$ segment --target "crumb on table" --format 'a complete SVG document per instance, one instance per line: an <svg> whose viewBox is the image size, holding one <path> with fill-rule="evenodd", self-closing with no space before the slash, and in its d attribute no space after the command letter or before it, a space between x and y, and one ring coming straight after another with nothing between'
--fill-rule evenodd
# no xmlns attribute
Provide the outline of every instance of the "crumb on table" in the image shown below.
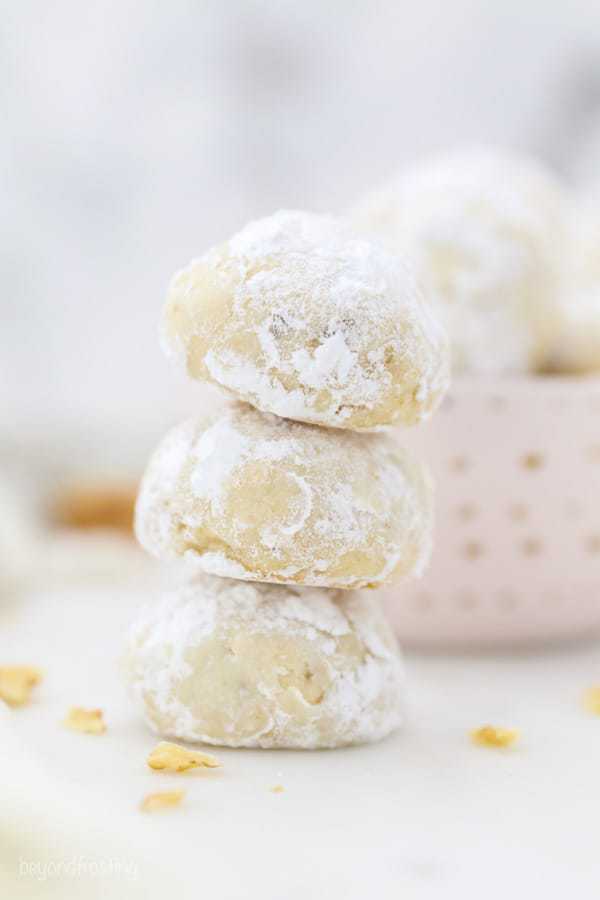
<svg viewBox="0 0 600 900"><path fill-rule="evenodd" d="M37 668L24 665L14 665L12 666L0 666L0 699L14 707L25 705L29 700L33 687L41 681L43 673Z"/></svg>
<svg viewBox="0 0 600 900"><path fill-rule="evenodd" d="M97 735L103 734L106 730L102 709L87 709L79 707L72 707L64 721L64 725L69 729L83 733Z"/></svg>
<svg viewBox="0 0 600 900"><path fill-rule="evenodd" d="M174 743L165 741L159 743L151 752L147 759L148 766L155 770L163 770L173 772L182 772L197 768L216 768L221 766L220 761L213 755L198 751L193 751Z"/></svg>
<svg viewBox="0 0 600 900"><path fill-rule="evenodd" d="M519 730L486 725L471 731L470 736L473 743L479 746L491 748L506 748L511 746L519 739Z"/></svg>
<svg viewBox="0 0 600 900"><path fill-rule="evenodd" d="M181 790L173 790L153 793L146 795L143 799L140 805L140 809L144 812L151 812L174 807L180 805L183 799L185 792Z"/></svg>

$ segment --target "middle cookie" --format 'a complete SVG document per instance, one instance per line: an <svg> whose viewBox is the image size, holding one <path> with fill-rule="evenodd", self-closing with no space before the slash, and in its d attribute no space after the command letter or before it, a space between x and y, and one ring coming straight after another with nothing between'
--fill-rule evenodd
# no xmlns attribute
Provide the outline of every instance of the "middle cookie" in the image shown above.
<svg viewBox="0 0 600 900"><path fill-rule="evenodd" d="M201 569L212 574L248 580L342 588L376 585L421 572L430 554L432 523L432 486L427 471L387 436L327 430L280 419L238 403L216 413L180 424L164 438L151 460L141 485L136 514L136 531L141 545L160 558L193 558Z"/></svg>

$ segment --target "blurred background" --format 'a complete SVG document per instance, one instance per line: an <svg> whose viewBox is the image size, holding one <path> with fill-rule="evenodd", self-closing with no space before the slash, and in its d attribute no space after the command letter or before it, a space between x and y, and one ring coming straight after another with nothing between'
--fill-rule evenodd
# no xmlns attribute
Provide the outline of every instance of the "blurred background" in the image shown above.
<svg viewBox="0 0 600 900"><path fill-rule="evenodd" d="M537 153L571 177L593 185L600 159L600 8L597 3L520 0L388 2L210 2L111 0L83 6L70 0L48 4L3 2L0 23L1 166L3 171L0 360L0 438L3 447L38 446L44 458L89 459L90 455L132 466L140 466L163 429L202 402L202 388L187 383L163 358L157 340L157 322L168 279L177 268L254 217L284 206L336 212L417 156L469 142L490 142Z"/></svg>

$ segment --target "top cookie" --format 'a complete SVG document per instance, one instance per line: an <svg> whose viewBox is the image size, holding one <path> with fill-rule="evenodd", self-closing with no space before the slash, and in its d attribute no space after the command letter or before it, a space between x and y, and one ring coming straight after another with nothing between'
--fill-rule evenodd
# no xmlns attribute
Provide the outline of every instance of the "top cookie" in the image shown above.
<svg viewBox="0 0 600 900"><path fill-rule="evenodd" d="M168 353L181 359L192 377L218 385L261 410L298 421L360 431L395 425L412 425L430 416L447 388L449 362L445 335L420 297L413 275L400 261L377 244L354 237L347 226L335 218L294 211L282 211L250 224L225 244L213 249L176 275L171 283L164 318L164 345Z"/></svg>

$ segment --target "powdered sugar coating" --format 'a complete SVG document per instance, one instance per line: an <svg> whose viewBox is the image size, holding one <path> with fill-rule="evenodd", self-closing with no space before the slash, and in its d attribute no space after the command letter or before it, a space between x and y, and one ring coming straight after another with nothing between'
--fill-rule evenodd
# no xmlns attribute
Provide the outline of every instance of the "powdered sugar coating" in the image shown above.
<svg viewBox="0 0 600 900"><path fill-rule="evenodd" d="M234 747L307 748L331 747L380 740L401 724L401 666L396 642L375 598L356 592L327 591L233 581L203 575L142 610L130 630L125 672L148 725L161 736Z"/></svg>
<svg viewBox="0 0 600 900"><path fill-rule="evenodd" d="M163 344L167 352L181 360L193 377L216 384L262 410L300 421L353 430L368 430L396 424L413 424L427 418L436 407L448 386L448 352L445 337L421 298L414 276L401 262L376 243L356 238L345 224L333 218L301 212L282 211L248 225L223 246L211 250L175 276L170 287L163 324Z"/></svg>
<svg viewBox="0 0 600 900"><path fill-rule="evenodd" d="M569 280L564 289L564 323L555 345L548 367L551 371L572 374L600 373L600 219L597 214L584 208L579 211L573 223L571 272Z"/></svg>
<svg viewBox="0 0 600 900"><path fill-rule="evenodd" d="M165 558L186 557L204 571L240 579L345 588L381 584L408 574L420 574L430 555L432 524L432 488L428 473L388 437L322 429L263 414L244 404L235 404L203 418L183 423L168 434L153 456L141 485L136 514L136 531L141 544L154 555Z"/></svg>
<svg viewBox="0 0 600 900"><path fill-rule="evenodd" d="M409 255L414 260L418 277L450 335L453 371L496 374L534 371L543 366L562 323L561 294L570 199L552 174L534 161L505 153L482 149L458 153L423 163L404 171L385 188L363 199L351 217L358 230L381 237L391 248Z"/></svg>

